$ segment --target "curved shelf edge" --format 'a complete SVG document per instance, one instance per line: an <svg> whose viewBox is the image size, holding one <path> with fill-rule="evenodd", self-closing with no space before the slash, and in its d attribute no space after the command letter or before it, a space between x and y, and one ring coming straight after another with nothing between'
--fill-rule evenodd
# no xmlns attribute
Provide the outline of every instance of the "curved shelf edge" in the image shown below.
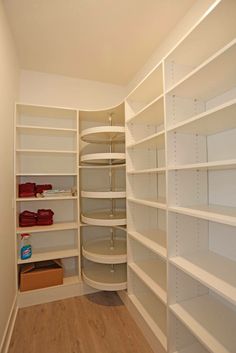
<svg viewBox="0 0 236 353"><path fill-rule="evenodd" d="M120 217L112 218L114 219L109 218L109 210L99 210L95 212L90 212L86 214L81 214L81 221L84 223L92 225L109 226L117 226L126 225L127 222L126 217L125 211L117 210L116 211L120 212ZM96 216L100 216L99 215L103 216L103 218L96 218ZM94 218L93 216L94 214ZM105 215L105 219L104 217Z"/></svg>
<svg viewBox="0 0 236 353"><path fill-rule="evenodd" d="M122 126L98 126L100 127L95 127L86 129L82 132L80 136L81 140L90 143L117 143L121 143L125 141L125 128Z"/></svg>
<svg viewBox="0 0 236 353"><path fill-rule="evenodd" d="M94 198L103 199L122 198L126 198L126 191L81 191L81 197L88 198Z"/></svg>
<svg viewBox="0 0 236 353"><path fill-rule="evenodd" d="M86 163L93 163L109 165L109 163L107 162L111 161L111 164L123 164L126 158L126 157L125 153L92 153L90 154L86 154L81 156L81 162Z"/></svg>

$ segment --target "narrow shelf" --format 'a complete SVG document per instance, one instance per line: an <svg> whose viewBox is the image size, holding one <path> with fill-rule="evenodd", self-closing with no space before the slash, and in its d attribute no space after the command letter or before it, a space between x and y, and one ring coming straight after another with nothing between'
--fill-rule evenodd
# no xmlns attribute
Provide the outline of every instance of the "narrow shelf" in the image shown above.
<svg viewBox="0 0 236 353"><path fill-rule="evenodd" d="M205 135L211 135L216 134L223 131L236 128L235 113L236 115L236 99L233 99L214 108L208 110L202 113L190 118L173 125L168 128L167 132L175 131L183 133L191 133Z"/></svg>
<svg viewBox="0 0 236 353"><path fill-rule="evenodd" d="M197 339L212 353L234 353L236 350L236 338L235 334L236 320L236 316L235 311L231 309L215 298L214 296L204 295L176 304L170 305L170 308L174 314L178 317L180 321L184 323ZM223 329L221 328L223 323Z"/></svg>
<svg viewBox="0 0 236 353"><path fill-rule="evenodd" d="M56 150L52 150L36 149L16 149L16 152L19 153L34 153L57 154L77 154L77 151L70 151Z"/></svg>
<svg viewBox="0 0 236 353"><path fill-rule="evenodd" d="M22 264L35 262L49 260L65 258L74 257L79 256L79 250L77 249L68 249L49 251L42 249L41 251L37 251L33 250L33 254L31 258L24 260L18 258L18 264Z"/></svg>
<svg viewBox="0 0 236 353"><path fill-rule="evenodd" d="M102 164L109 165L111 161L111 164L123 164L126 158L126 157L125 153L93 153L91 154L86 154L82 156L81 157L81 162L85 163L89 163Z"/></svg>
<svg viewBox="0 0 236 353"><path fill-rule="evenodd" d="M186 164L182 165L170 166L169 165L168 170L189 170L193 169L212 170L221 170L226 169L224 170L236 168L236 159L233 159L231 160L217 161L200 163Z"/></svg>
<svg viewBox="0 0 236 353"><path fill-rule="evenodd" d="M167 208L166 204L166 200L163 198L159 198L158 200L150 199L143 199L131 197L129 197L128 196L127 201L151 207L156 208L162 209L166 209Z"/></svg>
<svg viewBox="0 0 236 353"><path fill-rule="evenodd" d="M126 263L127 259L126 248L126 239L117 237L115 238L113 248L111 245L111 238L106 237L102 239L85 242L82 247L82 253L85 258L91 261L99 263L108 264L113 264Z"/></svg>
<svg viewBox="0 0 236 353"><path fill-rule="evenodd" d="M140 280L144 282L162 302L166 305L167 303L166 280L166 270L163 274L162 268L158 268L156 261L152 259L153 260L144 260L137 263L133 262L129 262L128 266L138 276Z"/></svg>
<svg viewBox="0 0 236 353"><path fill-rule="evenodd" d="M194 278L226 299L236 305L236 262L228 259L213 252L206 251L204 252L198 252L176 257L171 258L170 262Z"/></svg>
<svg viewBox="0 0 236 353"><path fill-rule="evenodd" d="M184 206L186 207L180 206L171 206L169 207L169 211L196 217L204 219L215 222L236 226L236 208L232 207L215 205L198 205L194 206Z"/></svg>
<svg viewBox="0 0 236 353"><path fill-rule="evenodd" d="M114 272L112 269L111 265L94 263L95 262L88 262L84 267L82 271L83 278L85 282L92 287L100 290L115 291L119 290L123 290L127 288L127 283L126 264L118 264L114 265Z"/></svg>
<svg viewBox="0 0 236 353"><path fill-rule="evenodd" d="M79 165L78 168L81 169L108 169L113 168L111 169L125 168L126 166L126 165L124 162L123 164L119 164L107 165Z"/></svg>
<svg viewBox="0 0 236 353"><path fill-rule="evenodd" d="M59 132L60 133L77 133L77 129L67 128L58 128L43 126L25 125L16 125L16 129L26 131L26 132L31 130L34 131L50 132L55 133Z"/></svg>
<svg viewBox="0 0 236 353"><path fill-rule="evenodd" d="M200 343L196 342L197 343L192 344L189 346L185 348L174 352L175 353L209 353Z"/></svg>
<svg viewBox="0 0 236 353"><path fill-rule="evenodd" d="M143 139L129 145L127 145L127 149L138 147L138 148L148 146L149 148L155 146L153 147L160 148L164 148L165 136L165 135L164 131L160 131L160 132L153 134Z"/></svg>
<svg viewBox="0 0 236 353"><path fill-rule="evenodd" d="M53 225L43 226L24 227L18 227L16 228L16 232L17 234L28 233L28 232L33 233L50 232L53 231L57 231L74 229L78 229L78 223L76 222L65 222L63 223L54 223Z"/></svg>
<svg viewBox="0 0 236 353"><path fill-rule="evenodd" d="M77 176L77 173L16 173L16 176Z"/></svg>
<svg viewBox="0 0 236 353"><path fill-rule="evenodd" d="M167 170L166 169L165 167L162 167L158 168L145 169L139 170L133 170L127 171L127 174L131 174L129 175L136 174L148 174L163 173Z"/></svg>
<svg viewBox="0 0 236 353"><path fill-rule="evenodd" d="M42 201L46 201L69 200L76 200L79 198L76 196L59 196L57 197L38 197L16 198L16 202L21 202Z"/></svg>
<svg viewBox="0 0 236 353"><path fill-rule="evenodd" d="M113 191L104 189L105 190L91 191L81 191L81 197L88 198L103 199L122 198L126 198L126 191L125 191L121 189L114 189Z"/></svg>
<svg viewBox="0 0 236 353"><path fill-rule="evenodd" d="M145 308L139 300L134 294L129 294L129 298L138 311L142 316L145 321L160 342L166 351L167 349L167 338L166 336L157 324L153 319ZM146 298L147 300L149 299L147 298Z"/></svg>
<svg viewBox="0 0 236 353"><path fill-rule="evenodd" d="M110 213L112 212L108 209L104 209L106 210L99 210L87 212L81 215L81 218L82 222L92 225L110 226L114 226L125 225L126 223L126 214L125 210L115 210L113 214Z"/></svg>
<svg viewBox="0 0 236 353"><path fill-rule="evenodd" d="M137 123L143 123L142 114L145 113L145 122L148 123L156 124L160 125L163 121L163 103L164 105L163 98L163 94L162 94L157 97L153 99L150 103L145 106L134 115L126 120L126 124L129 124L134 122ZM160 120L159 116L160 117L162 118Z"/></svg>
<svg viewBox="0 0 236 353"><path fill-rule="evenodd" d="M220 50L178 82L165 93L180 96L187 98L192 98L192 97L206 101L227 91L234 88L235 84L236 68L235 69L236 40L234 40ZM221 70L223 66L224 70ZM207 81L210 84L206 84Z"/></svg>
<svg viewBox="0 0 236 353"><path fill-rule="evenodd" d="M160 230L156 230L150 229L151 230L142 231L142 233L135 231L129 231L128 233L131 237L139 242L160 256L165 259L167 258L166 237L166 232Z"/></svg>
<svg viewBox="0 0 236 353"><path fill-rule="evenodd" d="M83 131L80 136L81 140L82 140L88 143L121 143L125 141L125 128L122 126L101 126L97 127L94 127L83 130Z"/></svg>

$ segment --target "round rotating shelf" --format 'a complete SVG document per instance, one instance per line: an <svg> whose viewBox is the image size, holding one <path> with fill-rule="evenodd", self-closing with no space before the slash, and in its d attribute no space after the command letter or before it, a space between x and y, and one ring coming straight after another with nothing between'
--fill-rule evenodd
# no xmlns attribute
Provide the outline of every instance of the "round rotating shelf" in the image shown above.
<svg viewBox="0 0 236 353"><path fill-rule="evenodd" d="M116 209L112 215L110 209L105 209L103 210L90 211L83 214L81 214L81 218L82 222L88 224L92 225L109 226L116 226L125 225L126 223L126 213L124 210Z"/></svg>
<svg viewBox="0 0 236 353"><path fill-rule="evenodd" d="M105 290L110 291L123 290L127 288L127 269L126 264L122 264L114 265L114 271L112 271L111 265L94 263L95 262L86 262L82 271L83 278L85 282L90 286L99 290Z"/></svg>
<svg viewBox="0 0 236 353"><path fill-rule="evenodd" d="M82 253L85 258L91 261L99 263L108 264L117 264L126 263L127 259L126 239L123 237L115 237L114 242L114 247L111 247L111 237L106 237L106 238L89 241L84 243L82 247Z"/></svg>
<svg viewBox="0 0 236 353"><path fill-rule="evenodd" d="M81 197L87 198L104 199L126 198L126 191L125 191L122 189L107 190L105 187L104 189L87 191L81 191Z"/></svg>
<svg viewBox="0 0 236 353"><path fill-rule="evenodd" d="M99 126L101 127L96 127L85 129L81 134L81 140L82 140L89 143L117 143L121 143L125 141L125 128L121 126Z"/></svg>
<svg viewBox="0 0 236 353"><path fill-rule="evenodd" d="M125 153L92 153L90 154L86 154L82 156L81 157L81 161L82 163L95 164L109 165L109 163L114 164L121 164L125 163L125 157L126 159Z"/></svg>

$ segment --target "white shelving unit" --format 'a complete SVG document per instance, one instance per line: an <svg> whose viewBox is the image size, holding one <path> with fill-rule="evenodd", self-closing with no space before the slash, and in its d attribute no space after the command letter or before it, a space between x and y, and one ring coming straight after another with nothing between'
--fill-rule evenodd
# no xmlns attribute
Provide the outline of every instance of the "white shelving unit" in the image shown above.
<svg viewBox="0 0 236 353"><path fill-rule="evenodd" d="M236 258L235 253L236 197L236 117L236 26L235 22L236 2L231 0L220 0L215 2L200 20L126 98L127 209L128 259L128 296L136 309L161 345L155 351L173 353L235 353L236 343L234 330L236 319Z"/></svg>
<svg viewBox="0 0 236 353"><path fill-rule="evenodd" d="M124 104L106 111L80 112L80 172L81 222L82 246L83 264L83 268L82 272L84 281L90 286L100 290L122 290L127 287L126 264L127 260L126 249L126 239L125 230L119 227L126 225L126 221L125 200L126 196L125 179L125 157L124 144L125 140L124 117ZM94 170L96 173L96 180L94 177ZM88 225L86 228L84 224Z"/></svg>
<svg viewBox="0 0 236 353"><path fill-rule="evenodd" d="M52 107L47 107L22 104L17 104L15 119L15 206L17 263L18 267L26 263L57 259L62 259L64 271L64 282L62 286L51 287L33 291L19 293L19 305L28 305L34 303L36 297L44 297L50 300L54 292L56 299L61 287L66 295L72 284L77 286L80 282L80 239L78 231L78 196L48 197L41 198L33 197L19 197L18 192L19 184L30 182L40 185L45 184L52 184L54 189L67 190L73 188L78 190L77 169L78 160L77 145L78 117L77 110ZM47 226L19 227L19 215L23 210L35 211L42 209L52 209L54 213L54 224ZM20 238L23 233L30 233L33 252L32 257L27 260L20 259Z"/></svg>

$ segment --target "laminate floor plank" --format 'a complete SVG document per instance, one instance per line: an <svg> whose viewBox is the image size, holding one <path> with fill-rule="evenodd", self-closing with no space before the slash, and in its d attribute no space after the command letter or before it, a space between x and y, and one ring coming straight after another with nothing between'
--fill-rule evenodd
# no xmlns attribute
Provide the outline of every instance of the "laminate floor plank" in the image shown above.
<svg viewBox="0 0 236 353"><path fill-rule="evenodd" d="M9 349L8 353L153 353L145 338L116 293L110 292L99 292L85 296L72 298L54 302L20 309L18 313Z"/></svg>

